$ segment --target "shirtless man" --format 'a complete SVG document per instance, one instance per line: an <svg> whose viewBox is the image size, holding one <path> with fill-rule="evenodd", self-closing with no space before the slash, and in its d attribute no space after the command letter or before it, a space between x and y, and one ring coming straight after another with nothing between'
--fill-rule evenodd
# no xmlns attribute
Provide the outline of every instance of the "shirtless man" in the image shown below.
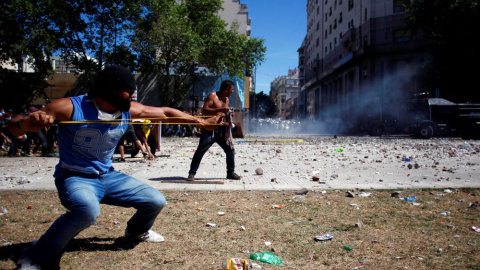
<svg viewBox="0 0 480 270"><path fill-rule="evenodd" d="M92 225L100 214L100 203L124 207L134 207L137 211L126 224L125 236L135 241L164 242L164 237L151 229L156 218L166 203L164 196L156 189L132 177L116 171L112 166L112 159L116 145L125 132L132 118L165 118L161 121L198 124L211 129L218 119L214 118L204 119L194 117L173 108L145 106L133 101L136 86L134 77L128 69L120 66L110 66L101 71L96 79L94 88L87 95L60 99L37 111L26 115L19 115L8 123L9 132L17 137L28 131L34 132L51 125L56 121L74 121L69 123L58 123L59 162L55 169L54 177L60 200L68 211L57 219L41 237L24 250L24 254L18 261L19 269L41 269L42 264L48 264L61 254L66 246L78 233ZM102 123L97 120L105 120L110 122Z"/></svg>
<svg viewBox="0 0 480 270"><path fill-rule="evenodd" d="M226 136L227 132L231 132L232 125L230 125L210 131L202 129L199 144L191 163L189 174L187 180L190 181L195 181L195 175L202 159L207 150L216 142L224 151L226 155L226 159L227 179L240 180L242 177L235 173L235 167L234 158L235 152L233 146L233 144L229 145ZM230 80L226 80L221 83L219 91L210 93L207 98L202 109L203 115L215 115L226 114L229 110L228 106L230 98L234 92L234 83Z"/></svg>

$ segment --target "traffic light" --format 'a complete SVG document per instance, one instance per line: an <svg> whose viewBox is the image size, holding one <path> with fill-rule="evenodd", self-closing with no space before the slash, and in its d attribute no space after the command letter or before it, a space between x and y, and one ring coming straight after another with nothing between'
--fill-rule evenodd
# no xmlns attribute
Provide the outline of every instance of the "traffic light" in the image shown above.
<svg viewBox="0 0 480 270"><path fill-rule="evenodd" d="M199 63L197 62L193 62L192 68L193 72L193 73L197 72L199 67Z"/></svg>

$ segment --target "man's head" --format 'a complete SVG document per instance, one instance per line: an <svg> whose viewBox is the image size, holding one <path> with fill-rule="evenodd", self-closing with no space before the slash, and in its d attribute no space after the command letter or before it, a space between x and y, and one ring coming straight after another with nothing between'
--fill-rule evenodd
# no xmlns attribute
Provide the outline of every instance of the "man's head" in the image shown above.
<svg viewBox="0 0 480 270"><path fill-rule="evenodd" d="M227 93L226 96L229 97L233 94L234 90L234 83L230 80L224 80L221 84L219 90L221 91L225 91Z"/></svg>
<svg viewBox="0 0 480 270"><path fill-rule="evenodd" d="M100 97L116 108L121 111L129 111L131 98L136 88L135 79L132 73L127 69L119 65L114 65L106 68L98 74L95 80L93 90L88 93L91 98ZM127 99L123 97L122 92L127 91L130 97Z"/></svg>

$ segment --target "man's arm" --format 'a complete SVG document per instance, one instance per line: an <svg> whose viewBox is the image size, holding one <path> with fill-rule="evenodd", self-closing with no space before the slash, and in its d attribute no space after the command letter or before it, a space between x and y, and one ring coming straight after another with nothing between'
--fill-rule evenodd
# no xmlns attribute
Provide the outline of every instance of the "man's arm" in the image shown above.
<svg viewBox="0 0 480 270"><path fill-rule="evenodd" d="M11 119L8 123L8 129L11 134L16 136L20 136L24 134L28 131L36 132L53 124L55 120L70 120L73 110L73 105L69 98L62 98L51 103L44 108L35 112L30 113L25 115L18 115Z"/></svg>
<svg viewBox="0 0 480 270"><path fill-rule="evenodd" d="M158 107L146 106L136 102L132 101L130 109L131 117L134 118L144 118L148 119L157 118L162 118L161 121L169 123L185 123L196 124L208 129L212 130L216 128L215 124L216 125L219 120L219 116L206 119L199 118L170 107Z"/></svg>

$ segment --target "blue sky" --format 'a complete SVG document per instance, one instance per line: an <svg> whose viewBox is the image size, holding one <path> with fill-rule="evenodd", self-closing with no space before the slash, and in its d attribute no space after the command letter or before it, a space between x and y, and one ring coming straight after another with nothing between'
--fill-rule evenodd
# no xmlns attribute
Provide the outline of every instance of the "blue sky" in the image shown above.
<svg viewBox="0 0 480 270"><path fill-rule="evenodd" d="M267 49L265 60L261 65L257 67L256 76L256 93L263 91L268 96L270 89L270 84L276 77L288 74L288 70L298 67L298 50L306 34L307 25L306 22L306 5L307 1L303 0L240 0L241 4L248 4L248 15L251 19L251 36L265 39L265 45Z"/></svg>

